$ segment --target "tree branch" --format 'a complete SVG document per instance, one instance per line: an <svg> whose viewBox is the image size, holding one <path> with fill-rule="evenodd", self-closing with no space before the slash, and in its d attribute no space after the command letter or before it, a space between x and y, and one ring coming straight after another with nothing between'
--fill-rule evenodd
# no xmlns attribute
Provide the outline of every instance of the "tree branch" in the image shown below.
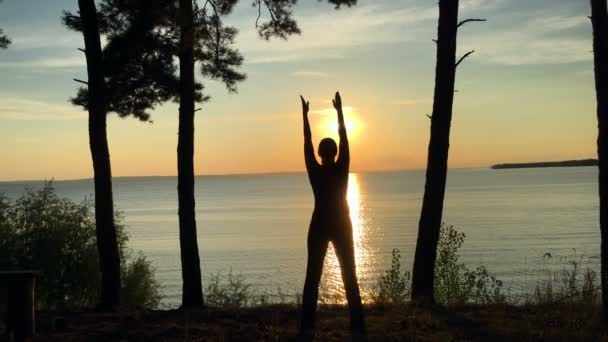
<svg viewBox="0 0 608 342"><path fill-rule="evenodd" d="M258 5L258 14L255 23L256 28L260 28L259 23L259 21L261 17L261 9L262 5L261 0L259 0L257 1Z"/></svg>
<svg viewBox="0 0 608 342"><path fill-rule="evenodd" d="M467 23L474 22L484 22L488 21L485 19L471 18L462 21L458 23L457 28L459 28L465 24Z"/></svg>
<svg viewBox="0 0 608 342"><path fill-rule="evenodd" d="M468 57L475 52L475 50L471 50L461 57L455 65L455 67L458 67L461 63L462 62Z"/></svg>
<svg viewBox="0 0 608 342"><path fill-rule="evenodd" d="M88 85L88 82L83 81L78 79L72 79L76 82L81 83L87 85Z"/></svg>

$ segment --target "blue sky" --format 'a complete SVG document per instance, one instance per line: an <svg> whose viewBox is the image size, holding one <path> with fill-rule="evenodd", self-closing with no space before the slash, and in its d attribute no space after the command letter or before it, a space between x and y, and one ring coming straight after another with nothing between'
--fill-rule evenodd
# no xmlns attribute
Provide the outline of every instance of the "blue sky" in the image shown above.
<svg viewBox="0 0 608 342"><path fill-rule="evenodd" d="M244 0L227 21L240 29L237 45L246 58L243 69L249 76L236 95L229 95L221 84L203 80L212 99L197 116L196 172L200 174L293 171L302 170L299 93L311 100L314 139L330 133L330 96L339 88L359 130L353 133L353 167L356 171L424 168L428 141L428 114L431 110L434 77L437 1L419 0L383 1L360 1L358 6L335 11L329 4L312 0L302 0L294 10L303 33L286 41L259 39L254 29L256 11ZM459 53L477 50L458 70L450 162L451 167L481 167L500 162L594 157L596 132L589 11L587 1L559 0L462 0L461 17L485 18L489 22L468 24L459 32ZM0 56L0 160L5 161L0 180L43 178L80 178L91 176L85 113L67 102L78 87L73 78L86 79L81 37L63 28L59 20L63 9L75 10L77 0L5 0L0 6L0 25L15 43ZM178 109L171 103L153 112L154 125L110 116L109 139L115 175L175 175L175 153Z"/></svg>

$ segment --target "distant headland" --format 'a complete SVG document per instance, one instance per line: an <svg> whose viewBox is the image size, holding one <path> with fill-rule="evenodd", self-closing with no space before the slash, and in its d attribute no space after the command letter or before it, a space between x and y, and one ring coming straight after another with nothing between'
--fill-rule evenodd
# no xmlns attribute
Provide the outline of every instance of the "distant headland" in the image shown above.
<svg viewBox="0 0 608 342"><path fill-rule="evenodd" d="M569 167L592 166L598 166L598 159L585 159L583 160L569 160L565 161L545 162L521 163L514 163L496 164L491 166L491 169L503 169L526 168L534 168L557 167Z"/></svg>

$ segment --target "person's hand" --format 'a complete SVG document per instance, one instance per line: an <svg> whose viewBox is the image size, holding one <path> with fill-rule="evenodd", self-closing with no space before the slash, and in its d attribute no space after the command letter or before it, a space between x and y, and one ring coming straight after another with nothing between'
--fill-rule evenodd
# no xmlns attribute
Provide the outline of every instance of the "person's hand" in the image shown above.
<svg viewBox="0 0 608 342"><path fill-rule="evenodd" d="M333 105L336 110L340 112L342 111L342 103L341 99L340 94L339 92L336 92L335 97L336 98L332 100Z"/></svg>
<svg viewBox="0 0 608 342"><path fill-rule="evenodd" d="M300 97L302 105L302 110L304 115L307 115L309 111L309 102L307 101L300 95Z"/></svg>

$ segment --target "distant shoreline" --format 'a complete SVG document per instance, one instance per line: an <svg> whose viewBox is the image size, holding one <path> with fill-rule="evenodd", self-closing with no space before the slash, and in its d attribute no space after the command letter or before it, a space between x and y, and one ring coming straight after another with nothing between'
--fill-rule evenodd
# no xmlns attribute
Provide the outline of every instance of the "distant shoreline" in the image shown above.
<svg viewBox="0 0 608 342"><path fill-rule="evenodd" d="M512 163L496 164L491 166L491 169L506 169L529 168L537 168L560 167L581 167L598 166L598 159L584 159L582 160L569 160L565 161L545 162L519 163Z"/></svg>

